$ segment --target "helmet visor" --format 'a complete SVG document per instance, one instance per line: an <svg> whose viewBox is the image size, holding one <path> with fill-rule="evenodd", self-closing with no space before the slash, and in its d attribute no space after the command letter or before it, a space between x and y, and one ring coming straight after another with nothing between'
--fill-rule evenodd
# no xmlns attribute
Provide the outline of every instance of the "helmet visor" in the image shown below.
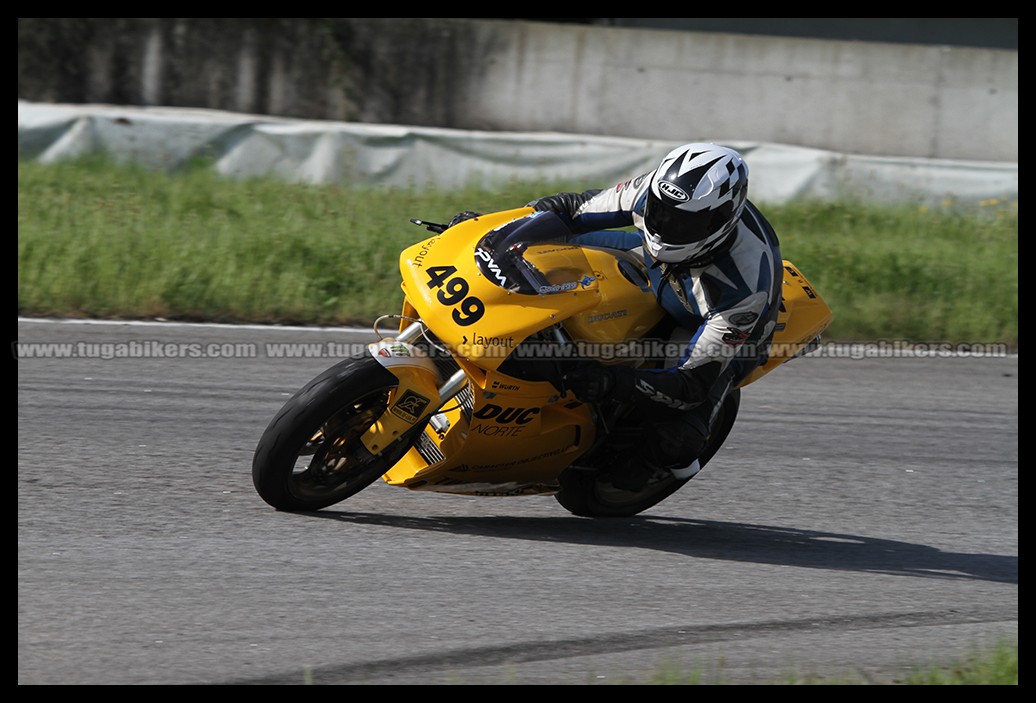
<svg viewBox="0 0 1036 703"><path fill-rule="evenodd" d="M660 237L663 243L671 245L684 245L700 241L720 232L729 224L733 211L733 204L728 201L715 210L704 210L696 212L681 210L667 205L653 193L649 192L644 215L645 225L648 230Z"/></svg>

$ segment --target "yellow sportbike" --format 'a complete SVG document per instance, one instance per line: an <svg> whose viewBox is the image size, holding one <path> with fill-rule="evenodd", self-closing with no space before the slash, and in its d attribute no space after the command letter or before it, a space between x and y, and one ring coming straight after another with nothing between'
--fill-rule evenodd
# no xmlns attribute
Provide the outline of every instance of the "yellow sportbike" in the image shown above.
<svg viewBox="0 0 1036 703"><path fill-rule="evenodd" d="M364 355L338 362L304 386L275 415L259 441L253 460L253 482L260 496L276 510L311 511L339 503L381 479L389 485L413 490L484 496L551 495L572 514L593 517L631 516L658 504L689 481L662 470L639 491L620 490L610 483L612 458L639 445L641 419L630 403L586 404L565 390L563 375L588 359L657 369L675 354L663 333L672 323L657 303L643 258L631 252L563 244L567 230L556 214L523 208L480 216L450 227L414 220L434 234L400 253L402 311L381 317L373 326L377 337ZM698 461L703 468L722 446L736 418L742 388L814 345L832 317L829 308L795 266L785 260L782 305L768 359L730 393L716 415L709 441Z"/></svg>

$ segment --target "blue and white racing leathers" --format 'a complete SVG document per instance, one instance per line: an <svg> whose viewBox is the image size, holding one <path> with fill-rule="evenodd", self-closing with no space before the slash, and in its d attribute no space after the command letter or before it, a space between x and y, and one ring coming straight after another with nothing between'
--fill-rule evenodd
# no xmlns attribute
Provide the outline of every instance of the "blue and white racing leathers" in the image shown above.
<svg viewBox="0 0 1036 703"><path fill-rule="evenodd" d="M703 445L719 405L734 386L765 360L781 302L782 262L778 239L771 225L749 200L744 209L729 247L708 261L695 266L662 264L643 252L649 275L660 304L678 325L692 335L676 366L665 369L644 369L636 371L636 389L649 408L670 408L685 412L659 414L674 420L678 427L664 422L652 440L657 460L672 467L694 458ZM559 193L529 203L535 209L556 212L574 233L573 243L627 249L637 249L644 226L643 213L651 176L650 172L606 190L592 190L581 193ZM639 232L612 231L633 225Z"/></svg>

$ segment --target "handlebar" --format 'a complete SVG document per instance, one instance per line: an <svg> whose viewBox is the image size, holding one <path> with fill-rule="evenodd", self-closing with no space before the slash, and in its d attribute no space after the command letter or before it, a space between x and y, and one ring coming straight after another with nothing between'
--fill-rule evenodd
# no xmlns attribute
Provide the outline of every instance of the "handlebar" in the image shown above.
<svg viewBox="0 0 1036 703"><path fill-rule="evenodd" d="M530 246L549 243L568 244L574 236L558 215L549 211L535 211L498 226L481 236L475 248L476 263L489 280L509 290L529 294L541 294L559 292L567 289L551 284L544 272L523 256ZM450 228L448 224L434 223L418 219L410 219L411 223L421 226L434 233L441 234Z"/></svg>

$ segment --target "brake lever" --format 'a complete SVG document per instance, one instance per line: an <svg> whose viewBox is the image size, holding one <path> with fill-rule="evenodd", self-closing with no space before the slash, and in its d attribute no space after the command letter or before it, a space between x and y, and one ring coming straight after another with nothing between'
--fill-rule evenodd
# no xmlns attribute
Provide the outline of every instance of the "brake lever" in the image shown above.
<svg viewBox="0 0 1036 703"><path fill-rule="evenodd" d="M447 229L447 225L438 223L429 222L418 219L411 218L410 222L416 225L425 227L429 231L439 234L443 233Z"/></svg>

